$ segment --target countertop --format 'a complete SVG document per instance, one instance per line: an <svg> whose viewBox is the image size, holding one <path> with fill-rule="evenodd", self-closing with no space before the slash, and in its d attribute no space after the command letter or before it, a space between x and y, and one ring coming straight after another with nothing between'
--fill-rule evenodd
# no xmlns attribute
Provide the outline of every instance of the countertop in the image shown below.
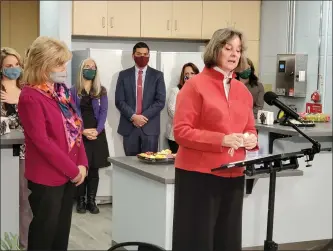
<svg viewBox="0 0 333 251"><path fill-rule="evenodd" d="M329 123L316 123L316 127L299 128L310 137L332 137L332 124L331 122ZM257 122L256 127L259 130L265 130L271 132L287 135L295 136L300 135L297 131L296 131L290 126L282 126L278 124L270 125L263 125Z"/></svg>
<svg viewBox="0 0 333 251"><path fill-rule="evenodd" d="M1 147L2 146L14 145L19 144L24 144L24 135L22 131L16 130L12 130L11 132L0 136Z"/></svg>
<svg viewBox="0 0 333 251"><path fill-rule="evenodd" d="M165 184L174 184L175 178L175 171L174 164L148 164L141 162L135 157L111 157L108 158L111 163L118 167L140 175L158 182ZM287 170L285 171L277 173L277 177L298 176L302 176L304 171L298 170ZM255 177L246 177L246 179L265 178L269 177L268 173L267 174L259 175Z"/></svg>

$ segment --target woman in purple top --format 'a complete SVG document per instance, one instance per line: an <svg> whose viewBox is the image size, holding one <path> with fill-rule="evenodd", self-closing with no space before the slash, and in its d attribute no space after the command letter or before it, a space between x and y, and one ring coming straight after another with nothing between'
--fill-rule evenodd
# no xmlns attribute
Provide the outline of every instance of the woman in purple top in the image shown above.
<svg viewBox="0 0 333 251"><path fill-rule="evenodd" d="M95 200L97 192L99 180L99 168L106 167L110 165L107 159L109 156L109 150L105 130L104 128L106 120L108 107L108 100L106 90L101 84L96 63L93 59L89 58L82 61L80 68L77 82L75 86L71 88L71 92L83 120L83 141L85 146L89 167L88 175L84 183L78 187L77 196L77 205L76 209L78 213L85 213L87 209L93 214L98 214L99 210L96 204Z"/></svg>

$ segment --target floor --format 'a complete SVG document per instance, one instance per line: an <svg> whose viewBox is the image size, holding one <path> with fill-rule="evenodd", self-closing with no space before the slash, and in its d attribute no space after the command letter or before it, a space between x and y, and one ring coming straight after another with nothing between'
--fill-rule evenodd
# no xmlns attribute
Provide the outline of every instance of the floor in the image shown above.
<svg viewBox="0 0 333 251"><path fill-rule="evenodd" d="M99 205L100 210L100 214L94 215L90 214L89 212L85 214L80 214L76 213L75 208L73 208L73 214L71 231L69 245L69 250L102 250L107 251L111 246L111 217L112 207L110 203L106 205ZM279 245L279 250L321 250L322 246L326 244L328 241L315 242L308 242L298 243ZM264 249L259 247L257 248L247 248L243 250L262 250ZM331 247L329 250L333 250Z"/></svg>
<svg viewBox="0 0 333 251"><path fill-rule="evenodd" d="M112 208L110 203L105 205L99 205L100 213L96 215L91 214L88 212L85 214L77 214L74 207L73 212L71 232L70 236L69 245L69 250L108 250L111 246L111 210Z"/></svg>

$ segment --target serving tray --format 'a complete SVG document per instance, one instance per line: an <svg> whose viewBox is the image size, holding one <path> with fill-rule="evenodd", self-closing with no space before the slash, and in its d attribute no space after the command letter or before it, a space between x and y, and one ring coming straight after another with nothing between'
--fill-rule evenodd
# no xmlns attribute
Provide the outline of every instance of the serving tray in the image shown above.
<svg viewBox="0 0 333 251"><path fill-rule="evenodd" d="M138 155L137 156L138 160L144 163L151 164L173 164L175 160L175 158L170 158L158 159L154 159L145 157Z"/></svg>

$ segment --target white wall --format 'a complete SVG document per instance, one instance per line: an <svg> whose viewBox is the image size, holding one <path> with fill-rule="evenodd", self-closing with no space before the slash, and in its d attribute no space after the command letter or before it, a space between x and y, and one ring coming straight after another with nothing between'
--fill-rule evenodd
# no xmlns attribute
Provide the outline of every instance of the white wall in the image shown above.
<svg viewBox="0 0 333 251"><path fill-rule="evenodd" d="M320 56L321 63L319 74L323 76L320 90L324 99L324 112L332 114L332 8L328 7L332 5L332 1L324 1L323 27L321 50L321 55L318 54L320 27L320 7L321 1L296 1L295 32L295 42L294 53L304 53L308 54L308 73L307 98L284 98L284 101L289 104L295 104L299 111L304 111L306 102L310 101L310 96L317 88L318 60ZM275 89L276 53L287 53L287 31L288 9L288 1L263 1L262 5L260 49L260 79L265 84L272 84L273 90ZM266 109L277 111L274 108L265 106ZM326 41L328 43L326 52L324 49ZM327 24L325 18L327 17ZM324 63L327 62L326 67Z"/></svg>

